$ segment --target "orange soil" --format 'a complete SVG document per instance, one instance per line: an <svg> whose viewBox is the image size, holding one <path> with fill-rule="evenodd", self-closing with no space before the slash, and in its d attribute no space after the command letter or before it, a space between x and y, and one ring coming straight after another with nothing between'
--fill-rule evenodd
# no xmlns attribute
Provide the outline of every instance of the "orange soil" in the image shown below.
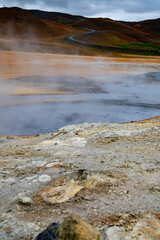
<svg viewBox="0 0 160 240"><path fill-rule="evenodd" d="M0 51L0 77L7 78L19 76L25 76L32 75L36 76L41 75L55 75L82 76L86 77L86 74L96 74L96 68L97 68L107 74L109 69L102 65L97 64L97 67L94 63L98 63L101 61L106 62L126 63L138 63L143 64L147 63L149 68L149 63L160 64L160 57L139 57L135 56L115 57L105 57L83 56L68 55L50 54L33 53L13 52L6 52ZM121 70L117 68L117 70Z"/></svg>
<svg viewBox="0 0 160 240"><path fill-rule="evenodd" d="M100 82L101 76L109 76L112 74L119 76L141 73L141 69L137 68L136 64L140 64L145 65L145 71L154 71L150 68L150 64L160 64L160 57L139 57L135 56L129 57L93 57L69 55L47 54L35 53L13 52L0 52L0 78L5 81L0 82L1 84L0 94L3 95L9 94L16 95L57 95L70 94L70 91L59 91L54 82L48 85L44 82L42 86L34 85L34 82L31 84L24 81L16 82L16 84L10 84L10 78L21 76L55 76L82 77L90 79L93 81L99 79ZM126 69L126 64L129 66ZM131 65L132 63L136 66Z"/></svg>

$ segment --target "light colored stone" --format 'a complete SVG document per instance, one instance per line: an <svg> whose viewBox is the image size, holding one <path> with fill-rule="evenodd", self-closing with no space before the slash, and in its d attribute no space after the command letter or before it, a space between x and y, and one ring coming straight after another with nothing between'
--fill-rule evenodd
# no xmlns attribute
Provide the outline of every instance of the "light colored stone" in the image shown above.
<svg viewBox="0 0 160 240"><path fill-rule="evenodd" d="M47 148L45 147L60 146L71 146L80 147L84 147L87 142L88 141L84 138L82 138L76 137L76 138L55 140L51 140L43 141L44 142L40 143L40 146L44 147Z"/></svg>
<svg viewBox="0 0 160 240"><path fill-rule="evenodd" d="M78 131L82 130L82 131L87 128L91 127L93 124L89 123L88 123L84 122L86 123L75 125L68 125L63 127L59 129L59 132L63 131L64 132ZM100 123L94 123L94 125L98 126Z"/></svg>
<svg viewBox="0 0 160 240"><path fill-rule="evenodd" d="M26 178L28 180L32 180L36 178L37 176L38 175L34 175Z"/></svg>
<svg viewBox="0 0 160 240"><path fill-rule="evenodd" d="M55 204L56 203L62 203L67 201L74 196L78 192L84 187L82 186L77 184L73 182L74 183L69 183L65 185L61 186L53 187L48 187L41 192L41 196L43 200L49 203Z"/></svg>
<svg viewBox="0 0 160 240"><path fill-rule="evenodd" d="M60 140L48 140L41 142L39 145L39 146L44 147L45 147L56 145L54 146L58 145L61 145L62 144Z"/></svg>
<svg viewBox="0 0 160 240"><path fill-rule="evenodd" d="M10 177L12 178L9 178L2 181L9 184L12 184L16 182L14 178Z"/></svg>
<svg viewBox="0 0 160 240"><path fill-rule="evenodd" d="M38 181L39 180L35 179L34 178L33 183L37 183Z"/></svg>
<svg viewBox="0 0 160 240"><path fill-rule="evenodd" d="M60 163L61 162L56 161L58 162L54 162L52 163L46 164L46 167L49 168L54 166Z"/></svg>
<svg viewBox="0 0 160 240"><path fill-rule="evenodd" d="M71 145L77 147L84 147L86 145L87 141L85 138L73 138L72 141Z"/></svg>
<svg viewBox="0 0 160 240"><path fill-rule="evenodd" d="M20 197L18 198L19 202L20 203L26 205L31 205L33 202L31 198L29 197L27 197L23 196L25 197Z"/></svg>
<svg viewBox="0 0 160 240"><path fill-rule="evenodd" d="M48 162L44 161L33 161L32 164L32 166L38 167L42 167Z"/></svg>
<svg viewBox="0 0 160 240"><path fill-rule="evenodd" d="M42 175L37 179L41 182L44 183L51 181L51 177L49 175L45 174L44 174Z"/></svg>
<svg viewBox="0 0 160 240"><path fill-rule="evenodd" d="M99 133L94 136L95 137L101 137L105 138L110 137L119 136L123 137L126 136L130 136L141 133L145 132L151 129L149 128L145 128L143 129L139 129L135 130L131 129L118 129L110 131L104 131Z"/></svg>
<svg viewBox="0 0 160 240"><path fill-rule="evenodd" d="M62 203L68 201L76 195L80 190L84 189L88 189L88 193L91 190L96 189L103 190L105 187L105 192L107 188L109 189L111 185L115 184L118 180L115 178L109 177L104 174L95 174L91 175L87 172L89 171L81 170L77 171L79 172L75 172L72 174L68 174L67 176L63 177L56 181L57 182L52 185L47 187L40 192L42 199L46 202L54 204L57 203Z"/></svg>
<svg viewBox="0 0 160 240"><path fill-rule="evenodd" d="M125 235L124 230L123 228L120 228L116 226L112 227L110 227L106 232L108 239L109 240L124 240L125 239Z"/></svg>

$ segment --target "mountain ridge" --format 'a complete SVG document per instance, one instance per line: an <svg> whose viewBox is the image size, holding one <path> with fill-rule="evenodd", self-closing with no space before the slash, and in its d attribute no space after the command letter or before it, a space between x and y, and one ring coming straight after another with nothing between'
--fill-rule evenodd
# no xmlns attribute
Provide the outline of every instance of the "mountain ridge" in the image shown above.
<svg viewBox="0 0 160 240"><path fill-rule="evenodd" d="M65 36L74 33L75 31L72 26L67 26L63 24L56 22L50 21L46 19L42 19L35 17L32 13L31 15L30 11L15 7L11 8L5 8L7 7L3 8L0 8L0 38L3 39L14 39L29 40L52 41L54 37Z"/></svg>
<svg viewBox="0 0 160 240"><path fill-rule="evenodd" d="M88 18L81 16L64 13L53 12L49 12L38 10L27 10L16 7L8 8L0 8L0 39L14 40L19 39L19 40L31 42L31 41L38 42L52 43L56 42L61 44L65 44L68 48L68 43L62 41L67 37L79 33L84 32L84 29L92 29L97 30L91 34L80 34L77 38L81 41L89 43L107 46L120 47L123 49L129 48L147 50L149 54L153 49L160 53L160 18L140 21L138 22L116 21L109 18ZM70 47L72 44L70 41Z"/></svg>

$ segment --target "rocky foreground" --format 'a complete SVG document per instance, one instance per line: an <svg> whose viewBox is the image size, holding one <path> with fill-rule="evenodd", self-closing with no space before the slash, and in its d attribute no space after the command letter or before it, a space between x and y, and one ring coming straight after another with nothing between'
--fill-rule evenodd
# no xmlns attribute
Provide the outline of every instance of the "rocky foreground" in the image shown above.
<svg viewBox="0 0 160 240"><path fill-rule="evenodd" d="M33 239L49 225L54 222L58 223L62 223L63 219L71 214L77 214L83 219L93 226L100 232L102 240L145 240L160 239L160 116L152 119L129 123L121 124L109 124L103 123L74 125L61 128L55 133L42 134L34 136L0 136L0 186L1 190L0 199L1 211L0 224L1 230L0 235L0 239L14 240L23 239L27 240ZM89 234L89 230L85 236Z"/></svg>

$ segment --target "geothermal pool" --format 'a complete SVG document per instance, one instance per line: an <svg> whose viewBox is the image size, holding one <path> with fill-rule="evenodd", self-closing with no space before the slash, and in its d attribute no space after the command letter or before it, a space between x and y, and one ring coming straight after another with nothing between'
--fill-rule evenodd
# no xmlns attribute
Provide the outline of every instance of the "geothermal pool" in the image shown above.
<svg viewBox="0 0 160 240"><path fill-rule="evenodd" d="M76 62L69 63L74 67L74 73L67 69L67 74L63 72L59 75L55 70L53 74L35 75L22 75L9 77L1 81L0 102L0 135L31 135L41 133L53 132L64 125L77 124L87 122L101 122L118 123L138 120L152 117L160 115L160 79L159 64L139 64L121 63L92 62L92 68L88 67L88 73L86 62ZM85 67L85 71L76 72L76 66L79 70L79 64Z"/></svg>
<svg viewBox="0 0 160 240"><path fill-rule="evenodd" d="M83 78L46 76L40 77L39 76L21 77L10 80L10 84L20 81L29 83L31 81L34 89L35 85L42 86L44 83L49 85L51 90L56 92L41 94L23 94L25 93L6 96L1 96L0 115L0 134L12 134L16 135L29 134L33 134L49 132L53 132L64 125L81 123L86 122L102 122L117 123L143 119L155 116L160 114L160 74L157 74L157 78L154 78L154 73L149 75L143 74L136 77L114 79L106 81L94 81Z"/></svg>

